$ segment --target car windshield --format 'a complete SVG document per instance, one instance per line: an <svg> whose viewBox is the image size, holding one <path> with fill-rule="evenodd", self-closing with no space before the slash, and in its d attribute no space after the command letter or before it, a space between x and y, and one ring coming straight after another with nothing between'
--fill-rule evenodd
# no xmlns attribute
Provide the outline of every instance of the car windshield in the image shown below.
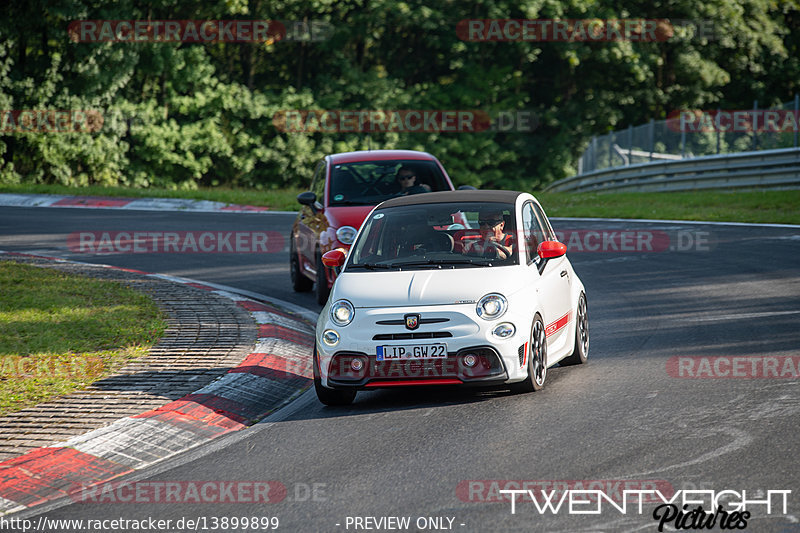
<svg viewBox="0 0 800 533"><path fill-rule="evenodd" d="M366 161L337 164L332 167L328 206L375 205L396 196L451 190L440 168L434 161L424 160L389 160L385 161Z"/></svg>
<svg viewBox="0 0 800 533"><path fill-rule="evenodd" d="M389 270L491 267L518 264L518 249L514 241L515 227L514 205L504 203L481 202L459 202L400 206L375 210L368 219L351 251L346 270L380 271Z"/></svg>

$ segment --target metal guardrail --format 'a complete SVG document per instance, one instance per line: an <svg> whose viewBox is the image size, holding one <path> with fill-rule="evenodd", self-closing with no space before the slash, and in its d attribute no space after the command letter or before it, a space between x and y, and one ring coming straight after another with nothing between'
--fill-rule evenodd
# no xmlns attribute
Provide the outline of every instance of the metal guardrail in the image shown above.
<svg viewBox="0 0 800 533"><path fill-rule="evenodd" d="M800 147L725 154L670 161L653 162L605 169L579 175L554 182L545 188L545 192L561 192L565 191L582 192L599 191L620 192L645 192L680 191L706 189L759 188L800 188Z"/></svg>

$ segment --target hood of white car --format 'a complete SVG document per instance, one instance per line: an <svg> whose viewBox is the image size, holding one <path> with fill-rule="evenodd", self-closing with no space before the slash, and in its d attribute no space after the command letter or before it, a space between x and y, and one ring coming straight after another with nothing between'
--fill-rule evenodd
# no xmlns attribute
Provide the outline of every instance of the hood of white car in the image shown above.
<svg viewBox="0 0 800 533"><path fill-rule="evenodd" d="M345 272L338 276L334 285L331 300L348 299L356 308L375 307L388 307L418 305L440 305L475 302L488 293L497 292L507 296L517 290L523 280L519 279L520 269L512 267L493 267L489 268L467 268L436 270L420 270L377 272Z"/></svg>

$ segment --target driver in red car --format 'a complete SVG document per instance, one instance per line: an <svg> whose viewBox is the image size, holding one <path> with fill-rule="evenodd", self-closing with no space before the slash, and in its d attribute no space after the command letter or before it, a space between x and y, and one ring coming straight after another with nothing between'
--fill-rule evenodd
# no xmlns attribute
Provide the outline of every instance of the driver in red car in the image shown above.
<svg viewBox="0 0 800 533"><path fill-rule="evenodd" d="M398 168L396 180L401 189L395 196L405 196L411 194L416 194L420 193L431 192L430 186L423 184L416 184L416 173L412 169L404 165Z"/></svg>
<svg viewBox="0 0 800 533"><path fill-rule="evenodd" d="M465 254L492 258L507 259L511 257L512 253L512 236L504 233L505 221L501 211L494 209L483 209L479 213L480 239L467 244L465 247Z"/></svg>

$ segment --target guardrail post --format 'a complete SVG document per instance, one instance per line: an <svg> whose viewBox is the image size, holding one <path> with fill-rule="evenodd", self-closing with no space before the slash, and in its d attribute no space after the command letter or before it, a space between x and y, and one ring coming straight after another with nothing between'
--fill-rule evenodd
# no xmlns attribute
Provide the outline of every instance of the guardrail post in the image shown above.
<svg viewBox="0 0 800 533"><path fill-rule="evenodd" d="M794 102L795 123L796 125L799 117L800 119L800 93L795 93ZM796 128L794 132L794 147L798 147L798 129Z"/></svg>
<svg viewBox="0 0 800 533"><path fill-rule="evenodd" d="M628 129L628 165L630 165L632 161L632 155L633 133L633 126L629 124ZM795 133L795 145L797 145L797 133ZM796 103L797 105L797 98Z"/></svg>
<svg viewBox="0 0 800 533"><path fill-rule="evenodd" d="M757 122L756 115L757 117L758 104L758 100L754 100L753 109L753 119L752 123L753 127L753 149L754 151L758 149L758 143Z"/></svg>
<svg viewBox="0 0 800 533"><path fill-rule="evenodd" d="M681 134L681 158L685 158L686 137L686 133L685 128L680 128L682 129Z"/></svg>
<svg viewBox="0 0 800 533"><path fill-rule="evenodd" d="M597 170L597 140L596 136L593 136L592 139L591 144L592 164L591 171Z"/></svg>
<svg viewBox="0 0 800 533"><path fill-rule="evenodd" d="M720 127L716 127L716 152L718 156L720 154L721 146L721 129ZM717 113L717 114L715 118L719 116L721 112L721 108L719 107L718 106Z"/></svg>
<svg viewBox="0 0 800 533"><path fill-rule="evenodd" d="M650 144L650 152L649 161L652 162L654 149L655 135L654 120L651 118L649 122Z"/></svg>

